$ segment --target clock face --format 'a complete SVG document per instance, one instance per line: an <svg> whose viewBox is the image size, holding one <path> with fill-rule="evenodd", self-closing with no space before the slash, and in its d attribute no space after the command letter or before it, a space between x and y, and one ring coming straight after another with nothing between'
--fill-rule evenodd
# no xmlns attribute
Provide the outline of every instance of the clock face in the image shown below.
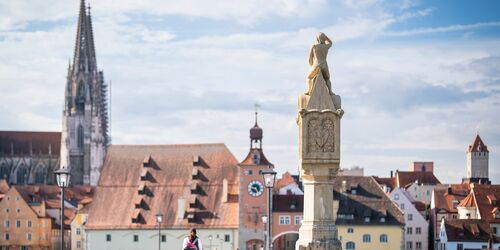
<svg viewBox="0 0 500 250"><path fill-rule="evenodd" d="M262 183L258 181L251 181L248 186L248 193L251 195L255 197L259 196L263 193L264 187Z"/></svg>

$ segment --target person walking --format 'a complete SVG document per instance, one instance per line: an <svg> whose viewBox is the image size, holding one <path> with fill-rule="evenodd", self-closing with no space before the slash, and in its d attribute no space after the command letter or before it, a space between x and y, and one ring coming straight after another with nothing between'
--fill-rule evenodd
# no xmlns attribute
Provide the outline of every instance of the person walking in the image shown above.
<svg viewBox="0 0 500 250"><path fill-rule="evenodd" d="M183 244L183 250L203 250L202 244L200 238L197 237L197 233L195 228L192 228L190 231L189 235L184 239Z"/></svg>

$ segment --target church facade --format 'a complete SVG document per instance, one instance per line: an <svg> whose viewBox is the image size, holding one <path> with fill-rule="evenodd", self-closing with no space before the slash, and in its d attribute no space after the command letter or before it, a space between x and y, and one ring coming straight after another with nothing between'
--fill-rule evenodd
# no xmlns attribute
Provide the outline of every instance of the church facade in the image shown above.
<svg viewBox="0 0 500 250"><path fill-rule="evenodd" d="M73 60L68 67L66 87L64 93L64 106L61 132L4 131L0 131L0 179L6 179L11 184L55 184L53 172L60 167L68 167L72 174L72 185L87 184L96 185L98 181L102 164L110 141L108 135L107 90L102 71L98 70L95 50L90 11L85 8L85 0L81 0L80 7Z"/></svg>

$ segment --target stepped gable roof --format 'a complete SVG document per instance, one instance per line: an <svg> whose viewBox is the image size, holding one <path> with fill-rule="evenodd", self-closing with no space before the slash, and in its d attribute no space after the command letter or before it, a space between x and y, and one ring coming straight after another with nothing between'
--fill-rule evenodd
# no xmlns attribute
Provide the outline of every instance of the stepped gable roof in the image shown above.
<svg viewBox="0 0 500 250"><path fill-rule="evenodd" d="M273 197L273 212L298 212L302 213L304 208L303 207L304 198L303 195L282 195L274 194Z"/></svg>
<svg viewBox="0 0 500 250"><path fill-rule="evenodd" d="M434 189L434 204L435 208L438 212L442 210L449 213L457 213L458 211L454 205L454 201L457 202L457 206L469 193L470 185L466 184L451 184L449 185L444 185Z"/></svg>
<svg viewBox="0 0 500 250"><path fill-rule="evenodd" d="M163 226L170 228L187 228L195 226L197 228L238 228L238 175L237 160L224 144L187 144L185 145L111 145L108 150L94 198L89 210L88 230L96 229L110 229L157 228L155 215L159 213L163 214ZM224 178L228 182L228 202L223 202L223 188ZM137 207L134 202L137 196L142 196L145 203ZM149 175L141 179L140 173L144 167L148 169ZM184 201L184 211L179 211L179 201ZM144 164L144 157L151 155L149 163ZM194 191L190 188L194 182L197 187ZM198 168L197 174L193 176L193 168ZM184 219L177 219L180 214L184 214ZM133 215L137 215L137 220L132 220ZM139 186L144 186L143 191L139 190ZM189 201L196 201L192 205Z"/></svg>
<svg viewBox="0 0 500 250"><path fill-rule="evenodd" d="M475 242L488 242L491 238L495 244L500 242L500 238L494 235L492 230L488 222L484 220L474 219L452 219L450 220L444 220L445 228L448 241Z"/></svg>
<svg viewBox="0 0 500 250"><path fill-rule="evenodd" d="M240 164L241 165L249 166L252 165L265 165L274 166L273 164L268 161L264 154L262 149L260 148L251 148L249 152L245 158ZM258 154L259 158L258 164L255 164L253 157L254 154Z"/></svg>
<svg viewBox="0 0 500 250"><path fill-rule="evenodd" d="M477 134L473 142L469 147L468 151L471 152L489 152L486 145L484 143L480 137L479 134Z"/></svg>
<svg viewBox="0 0 500 250"><path fill-rule="evenodd" d="M366 216L370 217L369 225L404 225L404 216L402 212L390 199L373 177L357 176L339 176L334 179L334 199L339 201L339 208L336 223L341 224L368 224L364 221ZM341 218L340 214L344 215L353 214L353 219ZM344 192L342 189L344 180L346 189ZM385 217L385 222L380 221L380 217ZM356 189L355 193L352 189Z"/></svg>
<svg viewBox="0 0 500 250"><path fill-rule="evenodd" d="M473 190L474 195L476 202L478 208L482 219L490 223L500 223L500 218L495 217L496 210L500 210L500 202L497 200L500 199L500 185L495 185L475 184Z"/></svg>
<svg viewBox="0 0 500 250"><path fill-rule="evenodd" d="M396 171L395 178L395 183L397 187L400 187L405 188L417 181L418 181L419 184L436 185L441 183L440 182L435 176L432 172L423 172L403 171Z"/></svg>
<svg viewBox="0 0 500 250"><path fill-rule="evenodd" d="M37 154L42 154L46 155L50 154L58 158L60 153L61 137L61 132L46 132L24 131L0 131L0 155L10 155L13 148L13 155L29 155L30 153Z"/></svg>

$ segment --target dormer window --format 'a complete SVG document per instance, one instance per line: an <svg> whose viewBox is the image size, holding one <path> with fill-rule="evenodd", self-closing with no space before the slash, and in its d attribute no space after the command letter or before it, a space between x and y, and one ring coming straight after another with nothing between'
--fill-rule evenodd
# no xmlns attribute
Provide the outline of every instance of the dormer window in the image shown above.
<svg viewBox="0 0 500 250"><path fill-rule="evenodd" d="M351 194L356 195L357 194L357 190L358 189L354 188L352 189L351 190Z"/></svg>
<svg viewBox="0 0 500 250"><path fill-rule="evenodd" d="M364 221L365 223L369 223L370 221L370 217L366 216L365 218L364 216Z"/></svg>
<svg viewBox="0 0 500 250"><path fill-rule="evenodd" d="M459 203L458 200L453 200L452 202L454 210L455 209L456 209Z"/></svg>
<svg viewBox="0 0 500 250"><path fill-rule="evenodd" d="M383 216L381 217L380 218L380 222L385 223L386 222L386 218Z"/></svg>

